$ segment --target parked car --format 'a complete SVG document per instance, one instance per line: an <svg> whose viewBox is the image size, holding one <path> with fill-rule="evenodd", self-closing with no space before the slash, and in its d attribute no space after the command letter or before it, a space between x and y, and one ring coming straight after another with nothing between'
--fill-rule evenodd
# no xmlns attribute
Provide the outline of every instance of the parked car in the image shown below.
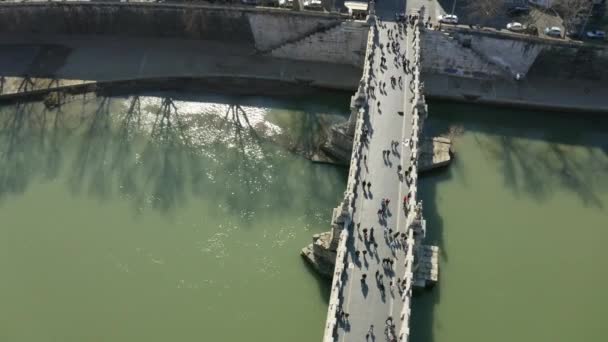
<svg viewBox="0 0 608 342"><path fill-rule="evenodd" d="M594 31L590 31L586 32L586 36L591 39L600 39L602 40L606 38L606 34L604 31L598 30L592 30Z"/></svg>
<svg viewBox="0 0 608 342"><path fill-rule="evenodd" d="M511 22L506 25L507 30L509 30L513 32L523 32L528 28L522 24L518 22Z"/></svg>
<svg viewBox="0 0 608 342"><path fill-rule="evenodd" d="M311 10L321 11L323 9L321 0L305 0L304 2L303 0L303 5L304 9Z"/></svg>
<svg viewBox="0 0 608 342"><path fill-rule="evenodd" d="M458 18L456 15L452 14L447 14L443 15L439 15L437 18L437 19L440 23L449 24L454 24L454 25L458 24Z"/></svg>
<svg viewBox="0 0 608 342"><path fill-rule="evenodd" d="M545 28L544 33L548 36L552 37L561 38L562 36L562 32L561 28L555 26L553 27L549 27Z"/></svg>
<svg viewBox="0 0 608 342"><path fill-rule="evenodd" d="M566 36L572 39L579 39L581 38L581 34L580 29L574 29L566 31Z"/></svg>

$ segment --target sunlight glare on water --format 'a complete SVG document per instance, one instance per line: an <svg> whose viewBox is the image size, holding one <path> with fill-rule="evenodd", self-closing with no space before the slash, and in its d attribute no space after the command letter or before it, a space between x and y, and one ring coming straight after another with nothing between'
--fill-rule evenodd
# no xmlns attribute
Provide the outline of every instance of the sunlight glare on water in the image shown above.
<svg viewBox="0 0 608 342"><path fill-rule="evenodd" d="M167 96L133 96L126 98L76 98L55 110L47 110L41 102L7 106L0 109L0 250L0 341L237 341L243 339L262 341L319 341L326 314L327 282L318 278L298 255L301 248L311 242L312 234L328 230L331 210L338 202L345 185L345 170L331 166L315 164L289 151L301 152L313 144L322 121L344 120L346 96L337 103L314 104L256 99L215 98L211 101L182 100Z"/></svg>

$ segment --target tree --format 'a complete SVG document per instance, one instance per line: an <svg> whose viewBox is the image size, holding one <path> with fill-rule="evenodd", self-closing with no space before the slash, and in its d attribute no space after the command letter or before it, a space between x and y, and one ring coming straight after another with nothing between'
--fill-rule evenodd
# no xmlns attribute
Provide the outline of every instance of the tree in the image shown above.
<svg viewBox="0 0 608 342"><path fill-rule="evenodd" d="M591 0L555 0L552 7L555 11L559 13L563 20L565 28L569 30L584 24L588 16L590 15L593 4Z"/></svg>
<svg viewBox="0 0 608 342"><path fill-rule="evenodd" d="M490 19L494 18L496 15L504 10L504 0L469 0L465 6L467 13L468 18L483 23Z"/></svg>

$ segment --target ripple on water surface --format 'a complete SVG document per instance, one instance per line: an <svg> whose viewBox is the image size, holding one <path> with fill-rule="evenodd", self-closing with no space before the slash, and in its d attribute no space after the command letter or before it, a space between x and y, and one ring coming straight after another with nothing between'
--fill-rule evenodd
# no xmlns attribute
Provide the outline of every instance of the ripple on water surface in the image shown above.
<svg viewBox="0 0 608 342"><path fill-rule="evenodd" d="M0 337L7 341L88 340L127 341L213 340L298 341L320 340L326 312L326 284L310 272L297 253L310 240L313 233L327 230L331 211L344 189L345 172L335 167L314 164L288 151L303 151L314 143L322 123L343 120L348 98L337 104L331 101L308 104L302 101L239 100L215 97L212 101L180 100L168 97L89 98L76 98L57 110L46 110L40 102L6 107L0 110L0 272Z"/></svg>
<svg viewBox="0 0 608 342"><path fill-rule="evenodd" d="M608 121L600 116L595 115L546 113L495 109L484 107L431 103L429 121L424 125L432 131L455 133L456 157L449 169L423 178L420 185L430 238L441 246L440 282L436 288L416 298L414 302L412 328L413 342L508 341L606 341L604 310L608 304L607 283L608 237Z"/></svg>

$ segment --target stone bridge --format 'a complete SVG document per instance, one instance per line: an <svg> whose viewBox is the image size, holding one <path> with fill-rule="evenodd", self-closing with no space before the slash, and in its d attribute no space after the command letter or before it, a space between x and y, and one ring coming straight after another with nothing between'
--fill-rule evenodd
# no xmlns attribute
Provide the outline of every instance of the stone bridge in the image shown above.
<svg viewBox="0 0 608 342"><path fill-rule="evenodd" d="M317 238L313 247L315 257L335 259L324 341L359 341L366 339L389 341L408 341L412 294L414 286L425 287L437 282L437 248L422 245L426 230L425 221L422 216L422 202L418 200L417 189L420 132L427 111L421 79L420 41L421 23L417 20L407 24L377 20L370 14L371 29L367 45L364 70L359 89L350 102L352 112L348 128L354 135L349 175L344 200L333 212L331 232L325 238Z"/></svg>

